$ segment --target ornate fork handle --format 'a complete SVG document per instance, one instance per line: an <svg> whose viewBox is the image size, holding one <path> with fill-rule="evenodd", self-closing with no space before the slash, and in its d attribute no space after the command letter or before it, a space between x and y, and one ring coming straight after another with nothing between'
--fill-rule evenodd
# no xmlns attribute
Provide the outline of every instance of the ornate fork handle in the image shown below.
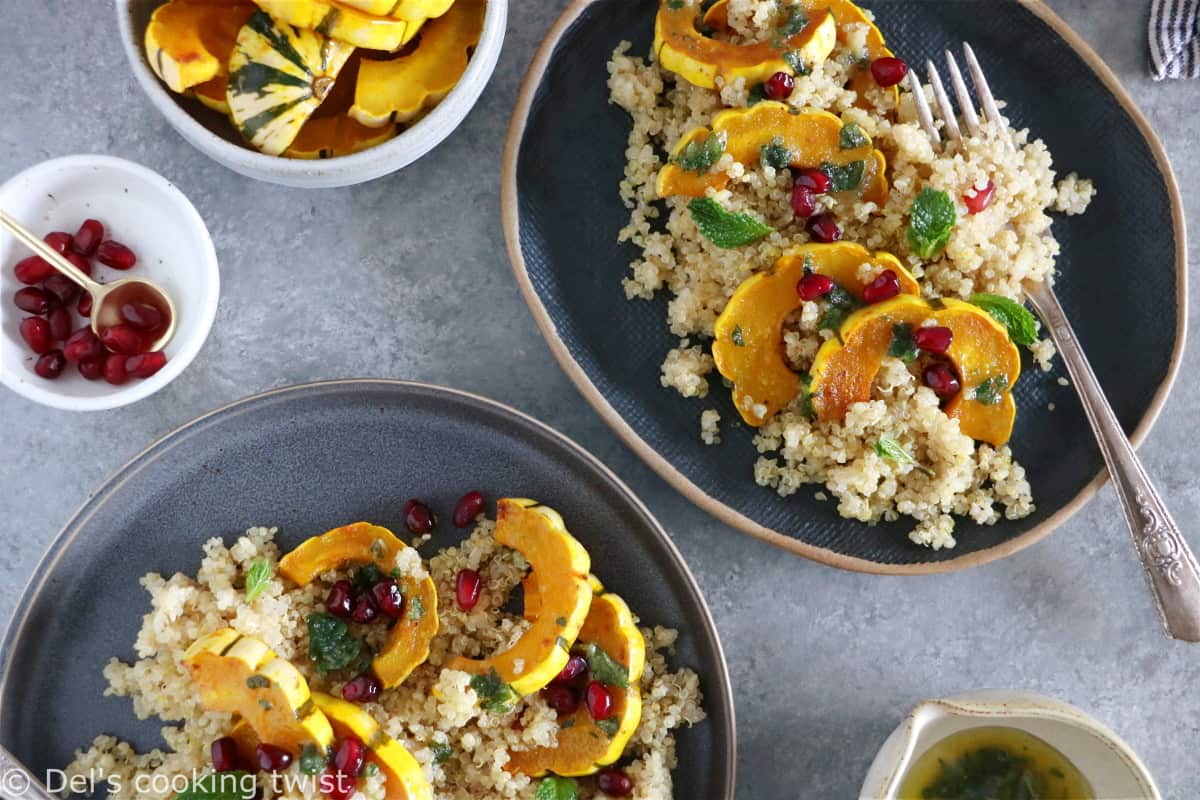
<svg viewBox="0 0 1200 800"><path fill-rule="evenodd" d="M0 796L9 800L58 800L57 796L49 793L32 773L5 748L0 746Z"/></svg>
<svg viewBox="0 0 1200 800"><path fill-rule="evenodd" d="M1113 412L1055 294L1044 285L1027 291L1027 297L1050 330L1053 339L1065 362L1099 445L1130 530L1159 612L1168 633L1172 638L1200 643L1200 568L1184 537L1162 501Z"/></svg>

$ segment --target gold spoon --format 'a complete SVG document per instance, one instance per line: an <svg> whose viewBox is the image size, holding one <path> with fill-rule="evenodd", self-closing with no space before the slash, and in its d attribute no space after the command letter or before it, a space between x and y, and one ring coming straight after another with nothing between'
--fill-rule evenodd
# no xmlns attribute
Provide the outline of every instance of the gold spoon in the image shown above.
<svg viewBox="0 0 1200 800"><path fill-rule="evenodd" d="M90 318L90 326L98 337L102 329L125 323L120 307L127 303L147 303L159 309L165 315L165 328L148 350L153 351L161 350L175 334L178 317L175 306L169 295L154 282L140 278L126 278L105 284L99 283L83 272L30 230L0 209L0 226L8 230L20 241L92 296L93 308Z"/></svg>

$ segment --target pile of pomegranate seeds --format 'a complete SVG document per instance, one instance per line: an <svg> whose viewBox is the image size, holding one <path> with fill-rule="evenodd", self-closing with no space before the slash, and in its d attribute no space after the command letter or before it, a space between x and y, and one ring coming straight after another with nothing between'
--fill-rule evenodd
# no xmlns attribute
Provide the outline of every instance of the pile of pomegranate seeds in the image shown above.
<svg viewBox="0 0 1200 800"><path fill-rule="evenodd" d="M81 376L90 381L103 379L113 385L121 385L132 379L146 379L161 369L168 360L162 352L146 352L161 333L166 321L160 308L144 303L127 303L121 307L122 323L104 329L98 338L85 320L92 312L92 297L36 254L23 259L12 268L17 280L26 285L13 295L13 304L28 315L18 324L21 338L37 358L33 372L47 380L58 379L73 362ZM60 231L47 234L44 240L86 274L92 275L92 258L113 269L128 270L137 264L136 254L124 244L105 238L105 227L99 220L86 219L74 235Z"/></svg>

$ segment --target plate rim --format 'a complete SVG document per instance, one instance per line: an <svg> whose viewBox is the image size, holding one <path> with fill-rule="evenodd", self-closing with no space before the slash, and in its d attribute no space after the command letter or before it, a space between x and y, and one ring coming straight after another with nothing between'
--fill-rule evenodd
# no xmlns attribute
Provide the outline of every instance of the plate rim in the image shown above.
<svg viewBox="0 0 1200 800"><path fill-rule="evenodd" d="M91 518L128 481L196 433L229 415L240 413L289 395L303 397L334 389L364 386L411 392L424 392L463 401L474 407L528 425L568 451L614 488L658 538L681 571L689 601L699 610L703 629L715 646L719 674L702 676L703 683L718 688L716 699L728 721L723 730L729 744L725 757L726 785L719 790L723 799L733 800L735 794L738 746L735 704L729 666L717 626L694 573L662 524L626 483L600 459L571 438L538 419L505 403L468 391L421 381L379 378L352 378L314 381L269 389L223 404L170 429L113 471L79 506L48 545L23 588L0 642L0 719L4 713L3 705L17 643L22 640L34 599L45 589L55 568ZM705 706L714 699L712 691L705 692ZM705 720L714 724L711 714Z"/></svg>
<svg viewBox="0 0 1200 800"><path fill-rule="evenodd" d="M1016 553L1039 542L1077 513L1109 479L1105 466L1075 496L1039 524L1005 542L978 551L942 561L913 564L885 564L806 543L757 522L708 494L643 439L608 401L567 348L531 280L520 244L520 218L516 174L521 145L534 99L557 45L576 20L597 0L573 0L552 25L539 46L523 78L505 142L501 179L501 203L502 223L510 265L524 299L554 357L581 395L626 445L685 498L720 521L738 531L818 563L854 572L884 575L934 575L980 566ZM1187 334L1188 300L1186 223L1179 187L1166 150L1150 123L1107 63L1043 0L1012 0L1030 11L1063 39L1094 73L1132 121L1149 148L1168 195L1175 246L1176 318L1175 343L1167 371L1130 438L1135 449L1143 442L1157 420L1179 373Z"/></svg>

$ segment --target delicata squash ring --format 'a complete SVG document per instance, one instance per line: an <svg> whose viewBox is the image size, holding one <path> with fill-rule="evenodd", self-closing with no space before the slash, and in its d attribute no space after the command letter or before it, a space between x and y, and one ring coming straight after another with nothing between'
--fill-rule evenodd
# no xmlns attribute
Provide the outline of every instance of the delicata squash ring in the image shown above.
<svg viewBox="0 0 1200 800"><path fill-rule="evenodd" d="M508 649L489 658L475 659L456 656L446 664L447 668L483 676L493 670L520 695L528 695L545 687L558 675L569 659L569 652L587 616L594 592L589 582L590 558L583 546L569 533L561 516L554 510L529 499L502 498L498 502L494 537L497 543L513 548L524 555L536 577L537 614L528 630Z"/></svg>
<svg viewBox="0 0 1200 800"><path fill-rule="evenodd" d="M920 295L919 284L895 256L884 252L871 253L860 245L847 242L831 244L812 243L795 248L777 260L773 268L751 276L739 286L716 321L712 350L716 366L721 375L731 381L734 403L745 422L756 427L762 425L794 400L802 388L800 376L789 366L784 352L783 327L788 316L803 304L795 288L807 269L827 276L857 299L861 299L864 285L857 272L867 262L894 271L899 279L902 293Z"/></svg>
<svg viewBox="0 0 1200 800"><path fill-rule="evenodd" d="M340 739L352 734L362 741L368 750L366 761L377 765L386 777L385 790L385 800L433 800L432 790L423 772L420 764L403 746L388 735L368 712L358 705L320 692L314 692L312 698L316 706L325 714Z"/></svg>
<svg viewBox="0 0 1200 800"><path fill-rule="evenodd" d="M145 31L145 50L148 63L161 80L173 91L179 93L227 73L227 63L239 31L256 9L252 3L235 0L219 3L190 0L172 0L156 8Z"/></svg>
<svg viewBox="0 0 1200 800"><path fill-rule="evenodd" d="M409 549L386 528L362 522L337 528L303 543L279 561L278 572L299 586L307 585L321 574L346 566L373 564L386 576L398 567L397 556ZM420 578L401 573L397 578L405 597L405 613L393 623L384 646L371 663L373 671L387 689L401 684L414 669L428 658L431 642L439 629L436 586L427 574Z"/></svg>

